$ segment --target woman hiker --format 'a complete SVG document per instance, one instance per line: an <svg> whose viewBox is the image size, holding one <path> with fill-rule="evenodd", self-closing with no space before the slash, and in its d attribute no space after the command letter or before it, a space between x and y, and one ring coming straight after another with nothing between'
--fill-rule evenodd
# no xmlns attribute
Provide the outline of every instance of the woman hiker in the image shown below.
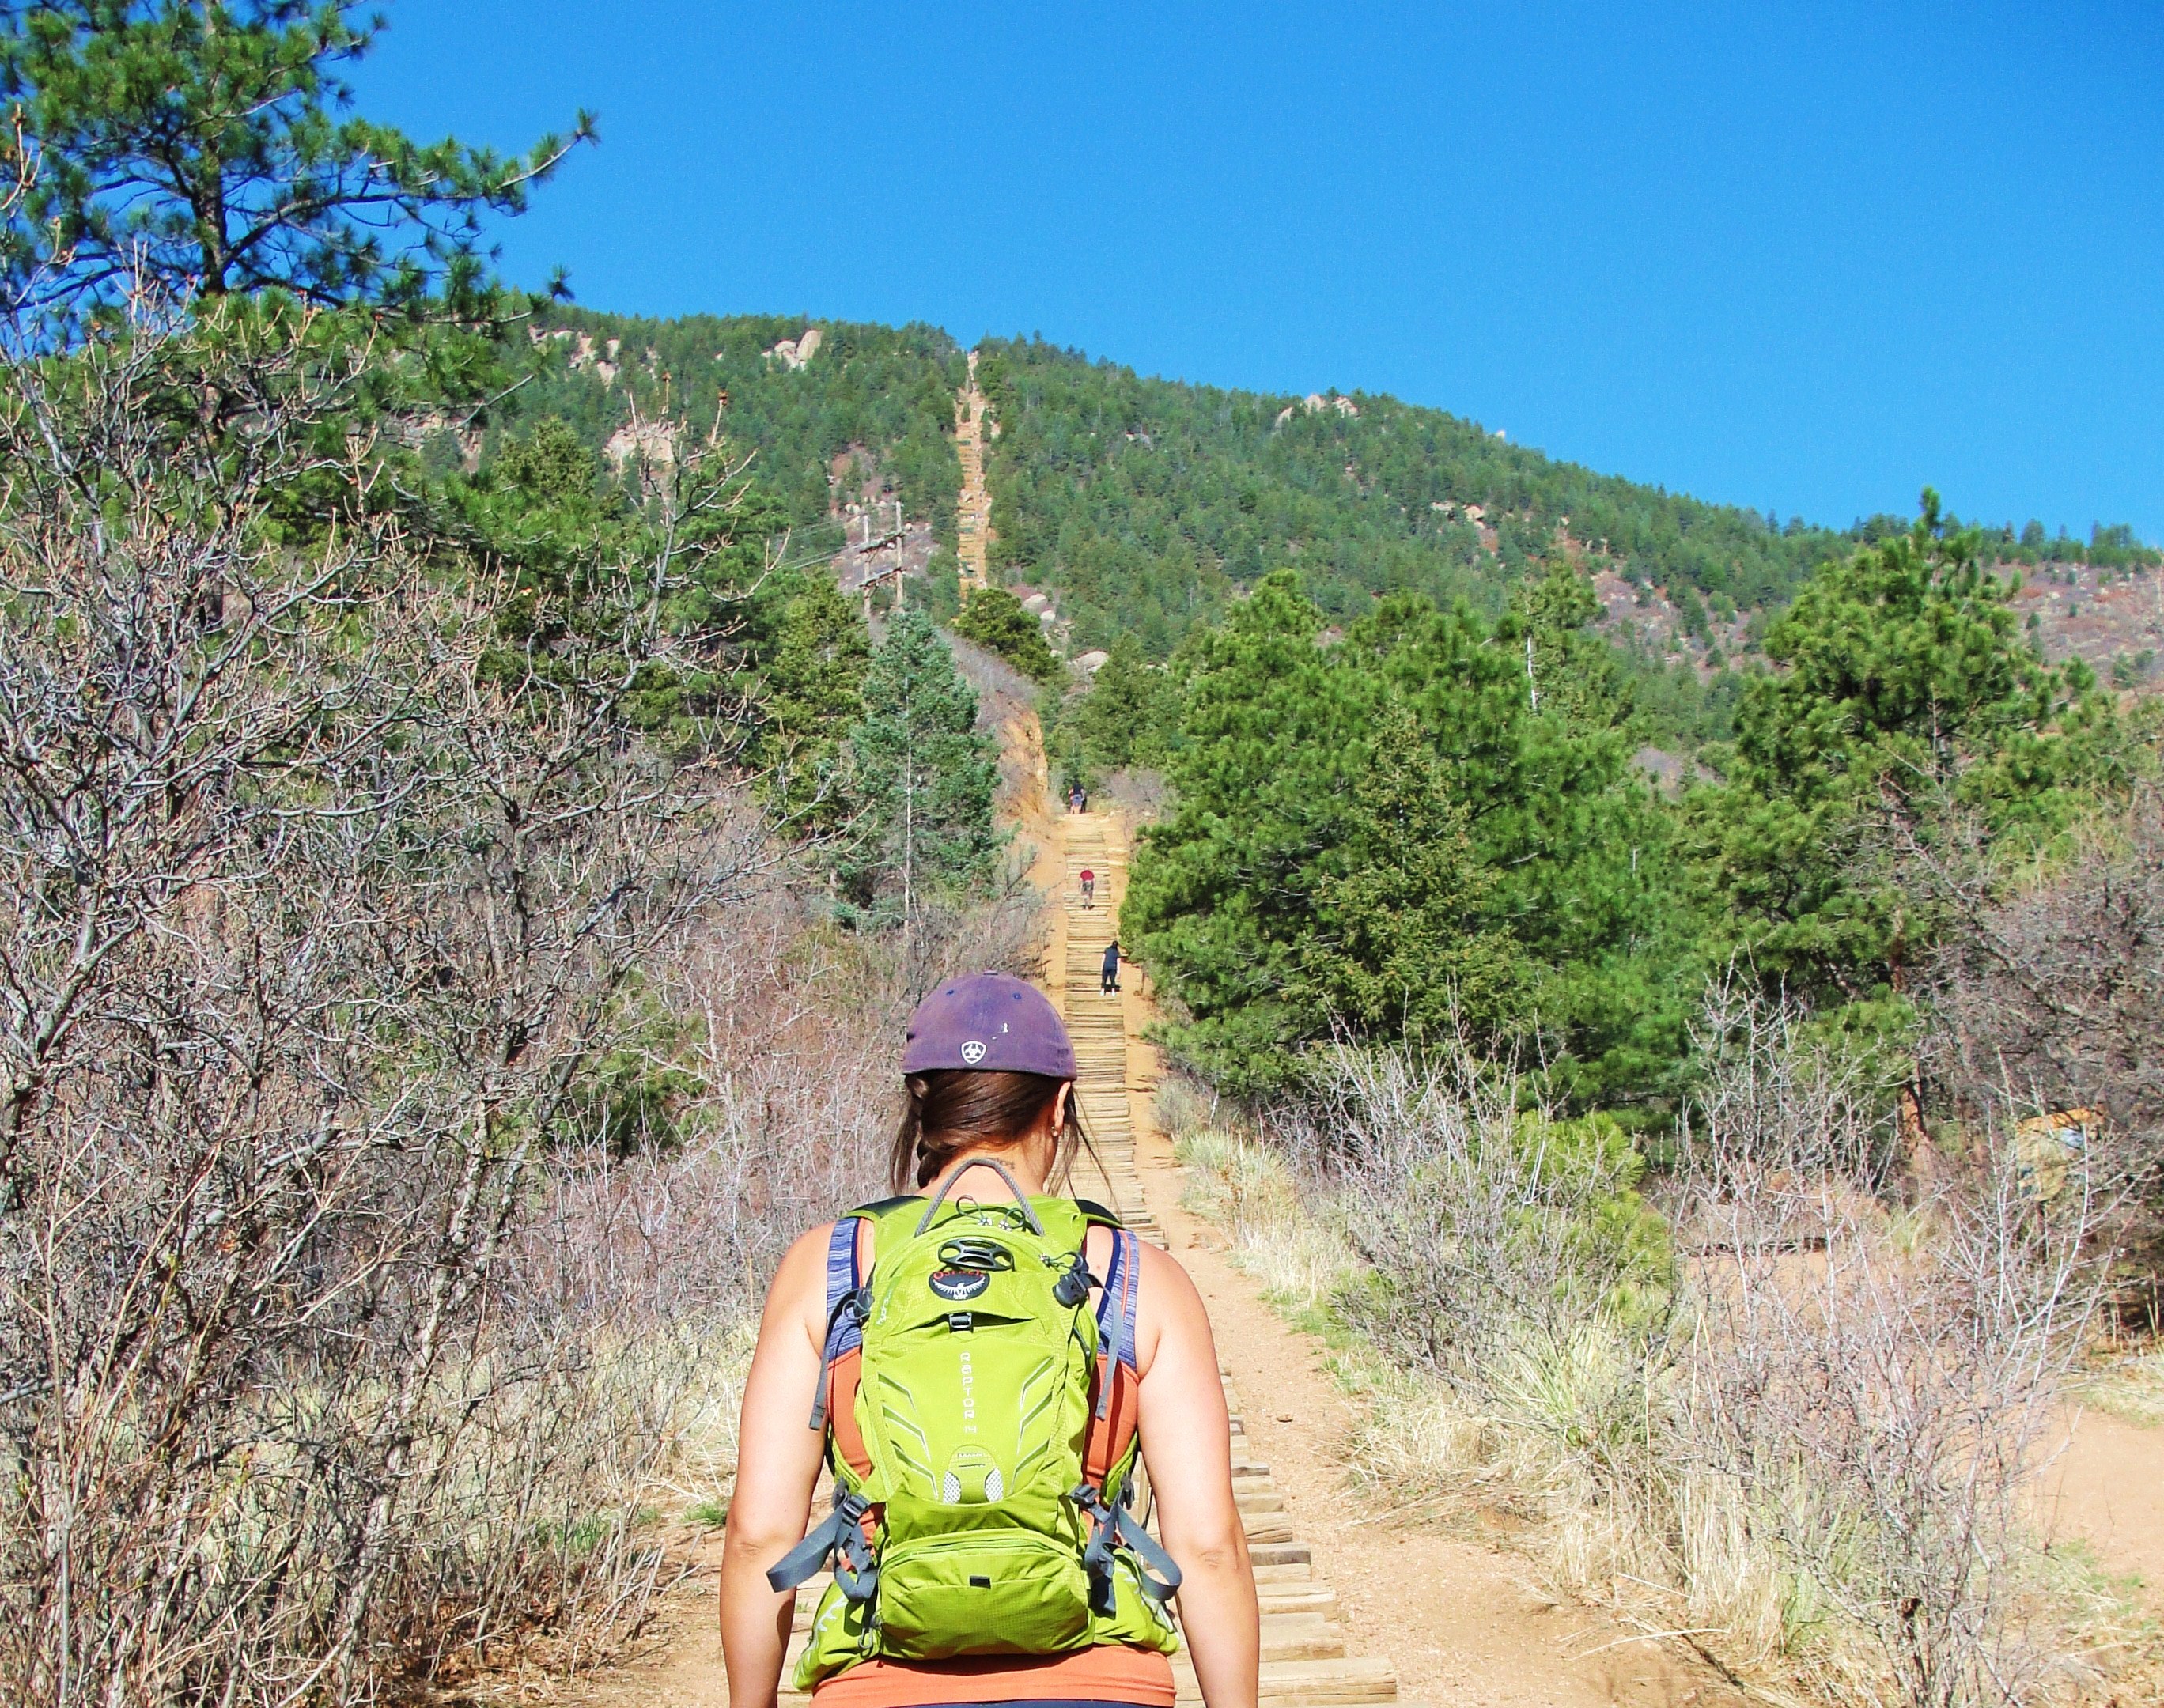
<svg viewBox="0 0 2164 1708"><path fill-rule="evenodd" d="M906 1708L982 1704L1174 1708L1172 1593L1206 1708L1257 1708L1259 1641L1256 1590L1232 1486L1229 1427L1211 1329L1197 1291L1177 1260L1121 1228L1109 1211L1064 1195L1083 1133L1075 1108L1074 1046L1049 1001L1020 979L986 972L952 980L925 1000L911 1023L901 1065L906 1102L891 1158L896 1197L806 1232L785 1256L769 1292L747 1384L722 1574L721 1621L732 1708L774 1708L799 1584L833 1566L794 1678L821 1708ZM1156 1538L1132 1503L1137 1454L1155 1496ZM806 1534L822 1461L835 1475L834 1508Z"/></svg>
<svg viewBox="0 0 2164 1708"><path fill-rule="evenodd" d="M1100 993L1109 994L1119 992L1118 975L1121 961L1121 952L1116 937L1106 946L1100 968Z"/></svg>

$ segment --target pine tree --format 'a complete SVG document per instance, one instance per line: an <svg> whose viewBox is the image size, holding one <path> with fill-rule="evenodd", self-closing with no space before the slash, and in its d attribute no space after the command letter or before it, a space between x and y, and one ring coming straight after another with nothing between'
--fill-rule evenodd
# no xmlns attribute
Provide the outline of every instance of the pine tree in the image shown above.
<svg viewBox="0 0 2164 1708"><path fill-rule="evenodd" d="M1559 612L1524 614L1491 631L1463 606L1444 612L1416 595L1392 595L1326 646L1322 613L1281 573L1185 650L1180 733L1168 768L1178 804L1139 851L1121 924L1184 1013L1169 1031L1174 1050L1228 1089L1264 1092L1299 1079L1303 1051L1332 1037L1419 1040L1462 1027L1479 1043L1541 1059L1548 1090L1564 1103L1647 1104L1668 1095L1689 982L1675 964L1687 944L1665 921L1658 893L1667 837L1659 806L1631 769L1615 712L1592 678L1535 707L1524 669L1525 637L1567 659L1582 626L1584 602L1566 585Z"/></svg>
<svg viewBox="0 0 2164 1708"><path fill-rule="evenodd" d="M871 652L862 617L826 574L812 573L788 601L761 684L761 730L754 756L768 773L771 796L801 830L814 833L833 830L847 816L848 806L840 774L843 751L862 713Z"/></svg>
<svg viewBox="0 0 2164 1708"><path fill-rule="evenodd" d="M686 465L662 502L644 505L562 419L544 416L523 435L502 441L493 464L471 477L454 473L440 489L444 511L455 520L464 542L510 587L485 668L512 693L574 675L583 652L621 647L625 602L649 597L651 563L669 564L668 584L659 592L650 652L621 705L625 722L682 752L737 741L749 667L772 648L781 608L766 570L764 542L777 524L772 497L720 469Z"/></svg>
<svg viewBox="0 0 2164 1708"><path fill-rule="evenodd" d="M1606 728L1617 722L1623 712L1615 653L1591 627L1602 608L1587 575L1567 561L1557 560L1524 577L1511 592L1508 615L1498 630L1499 643L1520 647L1524 652L1528 709L1557 710L1579 728Z"/></svg>
<svg viewBox="0 0 2164 1708"><path fill-rule="evenodd" d="M1044 638L1042 625L1010 591L999 588L985 588L969 595L953 626L955 632L982 647L1038 682L1050 682L1060 674L1060 663Z"/></svg>
<svg viewBox="0 0 2164 1708"><path fill-rule="evenodd" d="M1163 766L1168 753L1172 725L1177 721L1177 701L1165 672L1146 663L1138 643L1126 635L1116 641L1073 715L1080 762L1090 772Z"/></svg>
<svg viewBox="0 0 2164 1708"><path fill-rule="evenodd" d="M423 146L390 127L340 113L352 93L338 72L370 51L380 21L355 21L353 0L13 0L0 8L0 93L14 103L21 128L6 177L25 184L0 225L0 263L11 306L93 307L123 297L134 278L206 298L274 288L320 303L412 306L445 287L464 295L481 286L482 218L523 211L531 186L547 177L594 124L581 113L570 138L544 136L523 160L447 140Z"/></svg>
<svg viewBox="0 0 2164 1708"><path fill-rule="evenodd" d="M1523 1001L1531 970L1507 931L1497 928L1489 908L1497 876L1479 860L1463 804L1453 796L1449 778L1408 710L1394 704L1383 710L1360 770L1352 780L1339 841L1321 861L1313 892L1314 922L1287 994L1296 1007L1314 1006L1363 1034L1440 1040L1461 1025L1478 1034L1503 1030Z"/></svg>
<svg viewBox="0 0 2164 1708"><path fill-rule="evenodd" d="M848 739L851 799L856 810L854 834L837 868L845 892L861 913L912 921L929 898L969 890L990 878L1001 843L992 819L997 767L994 744L975 727L977 699L927 616L908 608L895 614L872 657L864 682L863 716Z"/></svg>
<svg viewBox="0 0 2164 1708"><path fill-rule="evenodd" d="M2046 667L2022 641L2008 606L2009 588L1978 567L1977 534L1949 527L1928 490L1915 526L1818 572L1767 638L1766 652L1783 668L1752 680L1737 712L1735 749L1721 759L1727 786L1700 793L1691 806L1694 849L1724 917L1719 946L1857 1028L1881 1036L1905 1024L1907 972L1929 947L1935 927L1902 875L1904 849L1927 848L1957 820L1994 838L2049 835L2122 767L2121 731L2085 666Z"/></svg>

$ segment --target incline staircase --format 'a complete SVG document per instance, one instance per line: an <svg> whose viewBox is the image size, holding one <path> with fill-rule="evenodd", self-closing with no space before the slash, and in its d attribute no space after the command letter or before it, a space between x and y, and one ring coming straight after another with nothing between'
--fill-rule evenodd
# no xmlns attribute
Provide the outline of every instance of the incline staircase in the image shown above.
<svg viewBox="0 0 2164 1708"><path fill-rule="evenodd" d="M988 405L976 382L977 353L969 352L967 385L956 399L956 439L963 479L958 509L959 579L964 596L989 586L988 550L990 538L990 502L985 477L985 415Z"/></svg>
<svg viewBox="0 0 2164 1708"><path fill-rule="evenodd" d="M1144 1046L1131 1056L1121 998L1100 993L1102 956L1116 930L1117 904L1124 891L1124 857L1106 837L1102 818L1084 813L1061 818L1065 862L1066 961L1059 998L1077 1051L1083 1118L1103 1164L1104 1194L1093 1192L1085 1162L1077 1171L1076 1190L1085 1196L1100 1196L1145 1238L1165 1244L1137 1173L1130 1088L1153 1089L1156 1055ZM1316 1572L1309 1544L1295 1534L1267 1465L1256 1463L1247 1449L1239 1398L1227 1375L1224 1382L1232 1429L1234 1487L1256 1575L1262 1613L1261 1702L1268 1708L1321 1708L1398 1702L1396 1673L1389 1660L1349 1654L1334 1592ZM1184 1653L1173 1662L1181 1700L1200 1701L1195 1676ZM1095 905L1085 908L1080 897L1079 872L1086 867L1096 873Z"/></svg>

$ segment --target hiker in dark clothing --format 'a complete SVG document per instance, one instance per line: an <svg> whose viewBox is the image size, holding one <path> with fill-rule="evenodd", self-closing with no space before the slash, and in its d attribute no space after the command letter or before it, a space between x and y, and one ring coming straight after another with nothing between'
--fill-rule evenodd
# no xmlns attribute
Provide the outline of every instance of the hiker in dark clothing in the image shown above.
<svg viewBox="0 0 2164 1708"><path fill-rule="evenodd" d="M1114 993L1119 991L1118 976L1121 957L1119 944L1116 939L1106 946L1100 971L1100 993Z"/></svg>
<svg viewBox="0 0 2164 1708"><path fill-rule="evenodd" d="M1080 814L1086 811L1086 793L1079 781L1071 786L1069 799L1069 806L1071 813Z"/></svg>

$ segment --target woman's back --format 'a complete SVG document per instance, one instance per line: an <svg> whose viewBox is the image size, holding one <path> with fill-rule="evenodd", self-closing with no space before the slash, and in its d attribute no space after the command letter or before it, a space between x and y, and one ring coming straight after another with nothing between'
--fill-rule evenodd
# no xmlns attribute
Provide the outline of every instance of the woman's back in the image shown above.
<svg viewBox="0 0 2164 1708"><path fill-rule="evenodd" d="M785 1259L770 1292L747 1391L723 1576L723 1635L735 1708L764 1708L774 1700L794 1596L769 1585L806 1575L832 1546L836 1571L797 1674L827 1708L894 1708L932 1703L1085 1700L1170 1706L1169 1626L1156 1604L1175 1580L1190 1647L1210 1708L1246 1708L1254 1701L1258 1639L1253 1585L1231 1486L1229 1429L1206 1314L1179 1264L1091 1207L1044 1193L1070 1135L1071 1047L1041 995L986 974L942 992L960 1014L921 1014L906 1061L911 1101L896 1153L933 1192L899 1197L803 1235ZM1137 1448L1155 1496L1163 1555L1125 1506ZM835 1472L837 1509L801 1548L822 1459Z"/></svg>

